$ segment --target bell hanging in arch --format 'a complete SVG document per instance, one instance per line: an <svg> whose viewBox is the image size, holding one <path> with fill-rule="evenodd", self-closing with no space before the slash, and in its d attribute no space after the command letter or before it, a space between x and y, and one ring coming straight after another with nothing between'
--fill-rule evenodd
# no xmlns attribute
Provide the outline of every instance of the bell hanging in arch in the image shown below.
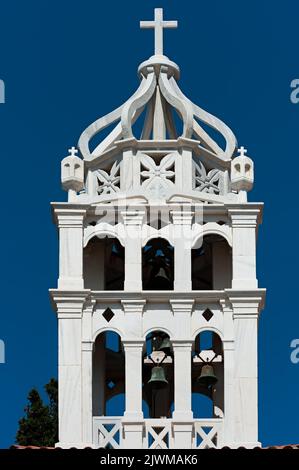
<svg viewBox="0 0 299 470"><path fill-rule="evenodd" d="M213 366L209 364L206 364L202 366L202 367L200 376L197 378L197 382L201 385L208 387L217 383L218 379L215 374L214 371Z"/></svg>
<svg viewBox="0 0 299 470"><path fill-rule="evenodd" d="M172 288L171 281L164 266L160 266L159 270L155 274L151 283L151 289L154 290L171 290Z"/></svg>
<svg viewBox="0 0 299 470"><path fill-rule="evenodd" d="M148 382L148 385L157 390L165 388L168 386L168 382L166 378L164 369L160 366L154 366L151 371L151 377Z"/></svg>
<svg viewBox="0 0 299 470"><path fill-rule="evenodd" d="M168 337L164 337L162 341L160 346L159 347L159 351L165 352L166 356L170 356L171 354L171 343L169 338Z"/></svg>

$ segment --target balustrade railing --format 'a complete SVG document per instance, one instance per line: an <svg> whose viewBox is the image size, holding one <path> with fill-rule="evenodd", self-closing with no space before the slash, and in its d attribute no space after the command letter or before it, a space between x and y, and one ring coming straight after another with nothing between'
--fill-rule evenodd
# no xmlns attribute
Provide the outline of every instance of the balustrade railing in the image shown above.
<svg viewBox="0 0 299 470"><path fill-rule="evenodd" d="M122 417L93 417L93 442L94 446L109 449L116 449L124 447L124 441L125 437L122 422ZM162 419L145 419L144 423L142 440L144 449L172 449L176 448L175 437L173 432L172 419L160 418ZM192 420L193 428L192 449L198 449L219 448L222 436L223 419L196 419Z"/></svg>

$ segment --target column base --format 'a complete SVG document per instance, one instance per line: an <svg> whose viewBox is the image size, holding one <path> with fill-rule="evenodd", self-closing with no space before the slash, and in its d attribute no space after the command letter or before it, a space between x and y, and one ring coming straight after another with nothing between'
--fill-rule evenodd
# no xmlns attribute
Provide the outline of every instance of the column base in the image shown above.
<svg viewBox="0 0 299 470"><path fill-rule="evenodd" d="M70 278L59 278L58 281L58 289L61 290L77 290L82 291L84 288L84 282L82 278L72 278L68 277Z"/></svg>
<svg viewBox="0 0 299 470"><path fill-rule="evenodd" d="M233 279L232 282L232 289L239 289L243 290L256 289L258 288L258 283L256 279Z"/></svg>
<svg viewBox="0 0 299 470"><path fill-rule="evenodd" d="M127 449L142 449L143 447L144 421L134 421L128 420L125 418L122 420L123 434L122 448Z"/></svg>
<svg viewBox="0 0 299 470"><path fill-rule="evenodd" d="M134 292L138 291L136 292L142 291L142 283L138 281L125 281L124 287L124 291Z"/></svg>
<svg viewBox="0 0 299 470"><path fill-rule="evenodd" d="M179 422L173 422L172 425L174 437L174 448L177 449L192 449L193 431L193 426L194 428L193 422L181 422L177 421Z"/></svg>
<svg viewBox="0 0 299 470"><path fill-rule="evenodd" d="M181 291L185 292L185 291L189 292L192 291L192 283L188 281L174 281L174 290L177 291Z"/></svg>
<svg viewBox="0 0 299 470"><path fill-rule="evenodd" d="M122 419L122 423L131 422L143 422L143 412L131 412L125 411Z"/></svg>
<svg viewBox="0 0 299 470"><path fill-rule="evenodd" d="M191 411L173 411L172 418L174 422L182 422L186 423L186 422L190 423L190 421L193 421L193 412Z"/></svg>

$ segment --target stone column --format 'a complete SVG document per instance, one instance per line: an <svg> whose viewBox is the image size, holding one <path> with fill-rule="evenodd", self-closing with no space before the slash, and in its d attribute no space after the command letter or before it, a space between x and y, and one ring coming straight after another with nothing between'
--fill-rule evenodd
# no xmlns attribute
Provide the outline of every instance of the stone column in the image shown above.
<svg viewBox="0 0 299 470"><path fill-rule="evenodd" d="M171 307L174 315L175 337L172 341L174 356L174 404L173 421L174 443L175 448L182 449L190 449L192 445L193 423L192 400L192 382L191 371L192 365L191 356L192 346L190 326L190 321L193 304L193 301L187 300L170 300Z"/></svg>
<svg viewBox="0 0 299 470"><path fill-rule="evenodd" d="M121 191L126 192L137 188L135 187L140 187L140 170L138 167L138 160L136 157L136 148L137 140L134 138L129 138L122 141L123 148L122 165L120 171L120 187Z"/></svg>
<svg viewBox="0 0 299 470"><path fill-rule="evenodd" d="M92 416L102 416L106 414L106 386L105 379L106 373L105 340L104 334L95 339L93 359L92 380L92 392L93 404L92 402L93 409Z"/></svg>
<svg viewBox="0 0 299 470"><path fill-rule="evenodd" d="M229 296L233 307L234 330L235 336L235 364L234 397L235 417L234 430L235 434L234 438L236 445L250 448L261 445L258 441L258 399L257 376L257 330L258 316L262 299L258 292L251 296L241 291L232 291Z"/></svg>
<svg viewBox="0 0 299 470"><path fill-rule="evenodd" d="M142 224L145 213L144 211L136 210L130 210L126 211L122 211L121 214L124 222L125 230L125 276L124 291L138 291L142 290L142 239L141 232Z"/></svg>
<svg viewBox="0 0 299 470"><path fill-rule="evenodd" d="M257 220L260 211L256 209L228 209L232 224L232 236L233 240L232 257L233 274L232 287L234 289L253 289L257 288L256 269L256 242Z"/></svg>
<svg viewBox="0 0 299 470"><path fill-rule="evenodd" d="M93 443L92 428L93 423L92 421L93 417L92 410L92 365L93 345L93 341L82 341L82 440L85 446L91 447Z"/></svg>
<svg viewBox="0 0 299 470"><path fill-rule="evenodd" d="M123 342L125 353L125 388L126 392L125 394L126 408L122 422L124 433L124 448L131 449L141 449L143 446L143 429L142 394L142 359L143 341L129 340Z"/></svg>
<svg viewBox="0 0 299 470"><path fill-rule="evenodd" d="M82 378L81 343L82 330L81 326L83 305L89 292L90 291L62 292L55 290L51 290L52 298L56 305L57 310L59 337L58 371L59 415L59 441L57 444L59 447L68 448L73 446L78 447L82 447Z"/></svg>
<svg viewBox="0 0 299 470"><path fill-rule="evenodd" d="M121 302L124 310L125 320L125 336L122 342L124 347L125 355L125 402L126 408L122 422L124 434L124 447L132 449L142 448L143 444L143 431L144 427L142 407L142 354L144 343L142 336L142 317L145 300L128 299Z"/></svg>
<svg viewBox="0 0 299 470"><path fill-rule="evenodd" d="M224 373L224 410L223 431L220 445L232 447L234 446L235 432L235 383L234 379L235 365L235 348L234 335L233 312L230 304L224 300L219 300L222 307L223 315L223 334L224 338L222 343L223 347Z"/></svg>
<svg viewBox="0 0 299 470"><path fill-rule="evenodd" d="M174 404L173 421L174 443L175 448L180 449L188 449L192 448L193 420L193 414L191 406L192 392L191 370L192 364L191 360L192 342L183 340L181 341L172 341L174 356Z"/></svg>
<svg viewBox="0 0 299 470"><path fill-rule="evenodd" d="M87 446L92 446L93 442L92 429L93 425L92 418L93 420L92 399L92 375L93 349L94 345L92 339L92 315L95 301L90 301L84 309L83 311L82 324L82 437L83 443Z"/></svg>
<svg viewBox="0 0 299 470"><path fill-rule="evenodd" d="M190 192L193 188L193 173L192 146L195 143L190 140L179 136L178 140L179 152L176 161L176 183L179 189L183 192Z"/></svg>
<svg viewBox="0 0 299 470"><path fill-rule="evenodd" d="M173 226L174 254L174 291L188 291L192 290L191 269L191 254L192 234L191 230L192 220L194 213L189 210L181 210L171 211Z"/></svg>
<svg viewBox="0 0 299 470"><path fill-rule="evenodd" d="M83 274L83 222L86 210L82 208L63 208L55 207L54 211L57 219L57 223L59 231L59 270L58 289L84 289Z"/></svg>

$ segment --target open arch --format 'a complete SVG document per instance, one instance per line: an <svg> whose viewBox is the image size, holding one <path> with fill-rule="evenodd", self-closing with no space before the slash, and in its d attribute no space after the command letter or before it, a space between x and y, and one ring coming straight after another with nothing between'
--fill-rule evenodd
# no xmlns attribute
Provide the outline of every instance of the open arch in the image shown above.
<svg viewBox="0 0 299 470"><path fill-rule="evenodd" d="M225 288L230 288L232 280L232 257L231 248L224 237L215 234L209 234L198 240L198 242L192 250L192 290L208 290L217 289L221 290Z"/></svg>
<svg viewBox="0 0 299 470"><path fill-rule="evenodd" d="M146 336L143 354L143 365L142 369L143 381L143 410L144 414L151 418L171 417L171 404L173 400L174 392L174 363L171 342L168 334L159 330L154 330ZM159 381L159 377L165 379L165 382ZM157 374L156 366L160 367ZM156 378L157 380L152 380Z"/></svg>
<svg viewBox="0 0 299 470"><path fill-rule="evenodd" d="M124 239L124 234L122 228L122 226L118 226L117 230L111 225L106 223L102 223L95 226L93 224L88 226L85 230L84 241L84 247L86 247L91 240L96 237L102 239L106 237L113 238L117 238L120 243L124 248L125 244Z"/></svg>
<svg viewBox="0 0 299 470"><path fill-rule="evenodd" d="M208 330L207 330L206 326L201 326L203 327L198 328L193 332L192 337L195 340L200 334L206 332L204 331L210 331L208 332L215 333L223 342L223 335L221 331L217 328L213 326L209 326Z"/></svg>
<svg viewBox="0 0 299 470"><path fill-rule="evenodd" d="M159 332L166 335L167 336L171 339L173 335L173 334L168 328L164 327L159 327ZM143 336L144 336L145 340L150 334L156 331L157 331L157 327L154 327L150 328L145 332Z"/></svg>
<svg viewBox="0 0 299 470"><path fill-rule="evenodd" d="M174 248L168 241L163 238L152 238L147 243L142 250L142 282L144 290L173 290L174 278Z"/></svg>
<svg viewBox="0 0 299 470"><path fill-rule="evenodd" d="M203 237L210 235L217 235L225 239L230 247L232 247L232 241L231 228L226 225L222 220L217 222L208 222L201 226L200 225L200 229L195 231L192 243L192 248L195 248L201 246Z"/></svg>
<svg viewBox="0 0 299 470"><path fill-rule="evenodd" d="M84 249L83 256L84 287L94 290L124 290L124 249L118 239L105 236L104 238L93 237Z"/></svg>
<svg viewBox="0 0 299 470"><path fill-rule="evenodd" d="M203 330L195 337L194 344L194 348L192 360L192 409L194 418L209 418L222 417L224 410L224 360L222 340L218 334L211 330ZM207 365L210 369L206 369Z"/></svg>
<svg viewBox="0 0 299 470"><path fill-rule="evenodd" d="M93 416L123 416L125 409L125 357L120 336L113 331L108 330L99 334L96 338L94 346L93 359L92 397L93 411Z"/></svg>

